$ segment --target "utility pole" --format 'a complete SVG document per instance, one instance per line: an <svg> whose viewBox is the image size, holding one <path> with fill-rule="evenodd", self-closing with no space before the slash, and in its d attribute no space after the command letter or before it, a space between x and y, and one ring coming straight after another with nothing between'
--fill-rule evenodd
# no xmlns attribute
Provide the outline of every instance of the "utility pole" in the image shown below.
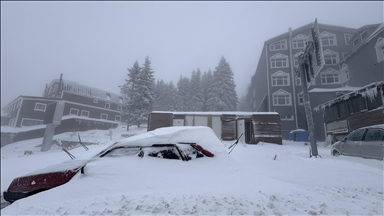
<svg viewBox="0 0 384 216"><path fill-rule="evenodd" d="M300 75L301 80L306 117L311 147L311 151L310 156L318 157L318 151L315 136L314 124L309 96L308 87L325 64L320 35L318 27L317 19L316 19L308 37L308 40L304 49L299 57L299 62L298 71L295 73Z"/></svg>

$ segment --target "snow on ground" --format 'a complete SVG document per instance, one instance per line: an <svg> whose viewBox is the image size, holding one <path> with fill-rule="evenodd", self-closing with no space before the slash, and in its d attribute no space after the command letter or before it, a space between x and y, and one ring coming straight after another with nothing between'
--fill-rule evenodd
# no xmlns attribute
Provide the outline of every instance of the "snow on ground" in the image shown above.
<svg viewBox="0 0 384 216"><path fill-rule="evenodd" d="M57 188L17 201L1 210L1 215L22 215L26 214L41 215L117 215L139 214L220 215L240 214L251 215L383 215L383 161L344 156L336 157L330 156L330 146L325 147L322 143L317 144L321 158L309 158L309 146L301 142L284 141L282 145L263 143L255 145L238 144L224 163L216 158L203 158L186 162L153 158L145 160L121 157L107 162L100 160L86 166L85 176L77 175L69 182ZM54 164L70 160L69 156L62 151L60 147L54 146L48 152L40 152L41 138L7 145L1 148L1 190L5 191L14 178ZM123 138L121 133L129 136L146 132L146 128L127 130L122 127L112 130L112 139L109 135L109 131L94 131L80 132L82 141L98 143L94 145L88 145L89 151L80 146L68 150L79 159L90 158L114 142ZM67 133L55 136L56 139L77 141L77 134ZM235 141L223 141L226 150ZM122 176L115 173L124 173L129 168L129 174ZM25 150L32 151L33 155L24 155ZM117 167L116 163L134 165Z"/></svg>

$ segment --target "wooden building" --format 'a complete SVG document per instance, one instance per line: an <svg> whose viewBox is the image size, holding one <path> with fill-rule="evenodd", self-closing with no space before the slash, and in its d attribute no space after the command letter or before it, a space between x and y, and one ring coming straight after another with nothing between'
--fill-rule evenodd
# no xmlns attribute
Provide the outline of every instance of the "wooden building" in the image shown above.
<svg viewBox="0 0 384 216"><path fill-rule="evenodd" d="M21 140L31 138L36 138L44 135L44 128L39 127L38 129L29 126L44 125L48 107L53 104L59 101L64 102L64 108L62 122L55 130L55 134L71 131L82 131L94 129L103 129L105 130L116 127L121 122L125 121L123 111L125 109L123 99L120 95L109 92L70 81L64 80L60 76L60 79L55 79L44 89L43 97L25 96L20 96L7 105L2 110L2 117L1 126L8 126L14 130L3 129L1 134L2 140L2 145ZM28 129L35 131L27 134ZM22 127L23 130L14 129Z"/></svg>
<svg viewBox="0 0 384 216"><path fill-rule="evenodd" d="M371 125L384 124L384 81L372 83L352 92L342 95L319 106L315 107L315 111L317 112L321 111L323 115L325 135L331 137L331 142L335 141L336 136L343 136L358 128Z"/></svg>
<svg viewBox="0 0 384 216"><path fill-rule="evenodd" d="M236 140L241 136L240 140L244 143L252 144L256 144L260 142L266 142L278 144L282 145L281 124L280 115L275 112L168 112L156 111L149 114L148 121L148 131L163 127L178 126L207 126L213 129L213 130L220 139L225 140Z"/></svg>

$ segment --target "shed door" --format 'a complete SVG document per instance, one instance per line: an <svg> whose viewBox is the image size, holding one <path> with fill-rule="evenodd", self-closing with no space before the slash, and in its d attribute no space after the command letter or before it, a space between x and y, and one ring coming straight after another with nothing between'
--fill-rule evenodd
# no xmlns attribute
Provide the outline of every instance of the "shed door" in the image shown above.
<svg viewBox="0 0 384 216"><path fill-rule="evenodd" d="M195 116L195 121L194 126L208 126L208 117L206 116Z"/></svg>
<svg viewBox="0 0 384 216"><path fill-rule="evenodd" d="M222 130L221 121L221 117L212 117L212 128L215 133L220 140L221 136L221 131L222 133L221 128Z"/></svg>
<svg viewBox="0 0 384 216"><path fill-rule="evenodd" d="M173 119L173 126L184 126L184 119Z"/></svg>
<svg viewBox="0 0 384 216"><path fill-rule="evenodd" d="M236 139L240 137L241 134L243 134L243 135L240 139L241 142L244 143L245 143L245 120L243 119L238 119L237 122L237 135Z"/></svg>
<svg viewBox="0 0 384 216"><path fill-rule="evenodd" d="M193 116L187 116L185 117L186 123L185 121L185 126L193 126Z"/></svg>

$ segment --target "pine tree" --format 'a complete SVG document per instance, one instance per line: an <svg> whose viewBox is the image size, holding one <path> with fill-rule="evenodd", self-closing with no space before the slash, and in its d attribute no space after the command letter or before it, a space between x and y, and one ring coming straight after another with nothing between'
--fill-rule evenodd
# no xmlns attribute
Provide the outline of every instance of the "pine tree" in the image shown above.
<svg viewBox="0 0 384 216"><path fill-rule="evenodd" d="M223 56L220 61L213 74L213 81L209 91L209 98L207 101L207 106L209 111L235 111L237 106L238 100L237 94L235 90L236 86L234 82L233 74L232 70L228 64Z"/></svg>
<svg viewBox="0 0 384 216"><path fill-rule="evenodd" d="M190 111L201 111L203 110L204 100L203 90L201 86L201 73L200 69L197 69L197 72L193 71L191 76L190 83L191 98L190 99Z"/></svg>
<svg viewBox="0 0 384 216"><path fill-rule="evenodd" d="M190 104L191 104L190 100L191 96L190 92L190 82L189 78L180 76L180 78L177 84L177 90L178 88L177 95L177 102L176 107L178 111L190 111Z"/></svg>
<svg viewBox="0 0 384 216"><path fill-rule="evenodd" d="M209 92L212 81L212 74L211 70L208 70L208 72L204 72L204 74L202 76L201 82L201 86L203 94L203 106L202 110L204 111L208 111L207 104L207 102L209 98Z"/></svg>
<svg viewBox="0 0 384 216"><path fill-rule="evenodd" d="M146 100L148 104L147 105L144 109L146 113L143 114L146 116L148 116L150 112L151 112L153 108L154 98L154 88L155 84L154 79L154 73L151 67L151 63L148 56L147 58L146 56L145 62L142 67L141 75L142 77L142 86L141 86L144 99Z"/></svg>
<svg viewBox="0 0 384 216"><path fill-rule="evenodd" d="M159 111L175 111L175 105L177 90L174 86L172 82L171 82L167 84L162 80L158 80L156 84L155 91L155 97L154 110Z"/></svg>
<svg viewBox="0 0 384 216"><path fill-rule="evenodd" d="M132 68L128 69L128 79L124 80L127 82L121 87L121 93L128 103L126 104L127 108L126 114L128 121L128 125L127 130L130 125L137 125L137 127L140 127L141 123L147 121L148 115L152 108L154 100L154 85L153 72L151 68L149 58L147 57L142 69L136 60Z"/></svg>

